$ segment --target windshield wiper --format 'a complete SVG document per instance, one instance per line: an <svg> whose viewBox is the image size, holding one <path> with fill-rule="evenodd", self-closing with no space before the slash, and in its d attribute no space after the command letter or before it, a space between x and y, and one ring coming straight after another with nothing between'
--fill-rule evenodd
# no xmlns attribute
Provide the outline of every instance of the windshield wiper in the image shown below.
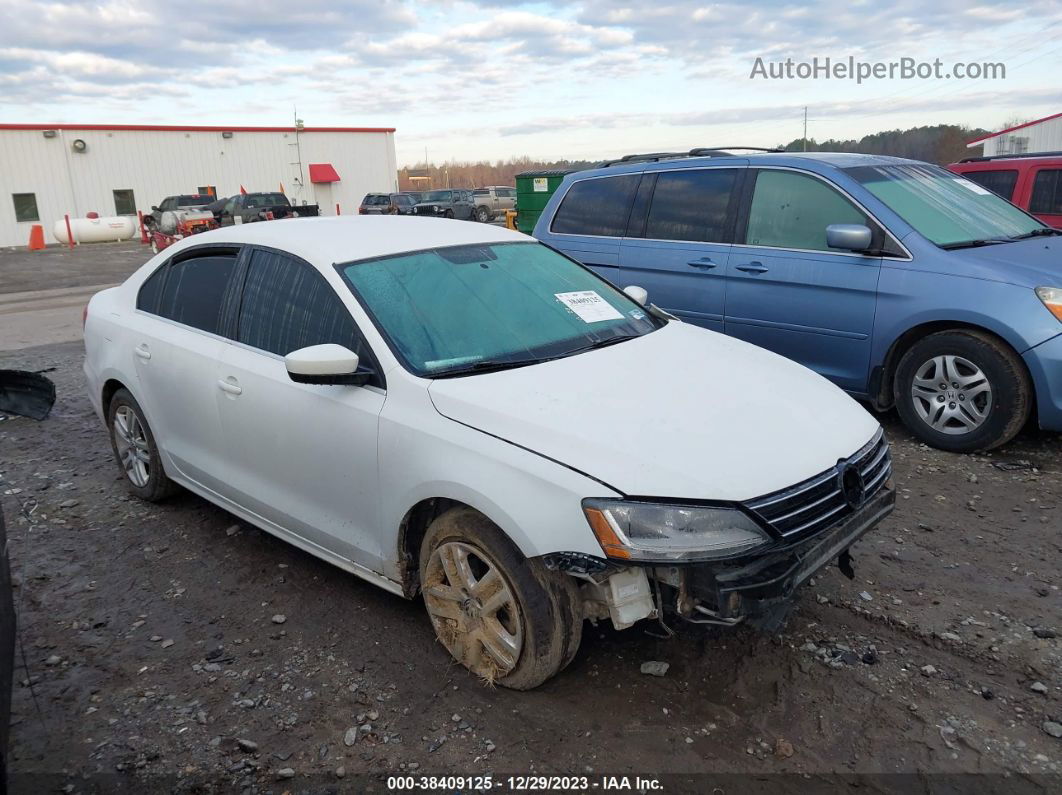
<svg viewBox="0 0 1062 795"><path fill-rule="evenodd" d="M1049 227L1035 229L1025 234L1012 237L1011 240L1017 240L1026 239L1043 236L1062 235L1062 230Z"/></svg>
<svg viewBox="0 0 1062 795"><path fill-rule="evenodd" d="M556 355L513 360L484 360L462 367L433 374L433 378L443 378L499 371L518 368L552 361L564 358L591 350L605 347L642 336L638 333L629 335L619 335L605 339L596 341L585 346L575 348Z"/></svg>
<svg viewBox="0 0 1062 795"><path fill-rule="evenodd" d="M1003 238L1001 239L979 239L949 243L939 246L945 250L953 250L967 248L978 247L1012 242L1012 239Z"/></svg>

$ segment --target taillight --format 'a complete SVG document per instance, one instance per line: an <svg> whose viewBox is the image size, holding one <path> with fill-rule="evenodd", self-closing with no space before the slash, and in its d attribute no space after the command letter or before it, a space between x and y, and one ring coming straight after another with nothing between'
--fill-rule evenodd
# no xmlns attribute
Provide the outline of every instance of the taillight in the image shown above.
<svg viewBox="0 0 1062 795"><path fill-rule="evenodd" d="M358 212L360 214L367 214L367 210L363 207L359 207Z"/></svg>
<svg viewBox="0 0 1062 795"><path fill-rule="evenodd" d="M88 309L88 304L86 304L83 310L82 316L82 320L83 332L87 323Z"/></svg>

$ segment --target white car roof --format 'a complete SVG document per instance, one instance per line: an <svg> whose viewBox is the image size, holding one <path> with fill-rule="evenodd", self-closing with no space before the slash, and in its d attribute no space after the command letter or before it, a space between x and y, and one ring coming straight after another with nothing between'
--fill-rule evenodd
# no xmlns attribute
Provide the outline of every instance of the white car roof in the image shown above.
<svg viewBox="0 0 1062 795"><path fill-rule="evenodd" d="M189 236L171 249L174 253L181 248L206 244L255 244L284 250L320 267L326 267L332 264L445 246L502 242L532 242L532 237L499 226L447 219L419 218L384 215L368 215L276 220L235 225Z"/></svg>

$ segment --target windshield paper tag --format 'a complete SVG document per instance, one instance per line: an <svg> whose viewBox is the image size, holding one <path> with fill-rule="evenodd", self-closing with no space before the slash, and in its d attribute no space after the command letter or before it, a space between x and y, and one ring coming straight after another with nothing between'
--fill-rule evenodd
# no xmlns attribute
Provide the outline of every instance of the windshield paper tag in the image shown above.
<svg viewBox="0 0 1062 795"><path fill-rule="evenodd" d="M956 179L956 181L969 190L980 195L991 195L991 191L988 190L974 182L963 178Z"/></svg>
<svg viewBox="0 0 1062 795"><path fill-rule="evenodd" d="M557 299L587 324L608 320L623 319L622 314L604 299L595 291L578 291L554 294Z"/></svg>

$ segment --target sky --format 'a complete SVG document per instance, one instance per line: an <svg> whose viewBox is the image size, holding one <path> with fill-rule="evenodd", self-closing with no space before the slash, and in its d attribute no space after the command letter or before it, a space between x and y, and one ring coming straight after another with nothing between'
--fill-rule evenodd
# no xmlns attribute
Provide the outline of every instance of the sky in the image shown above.
<svg viewBox="0 0 1062 795"><path fill-rule="evenodd" d="M854 138L882 130L945 122L989 129L1062 111L1062 4L1054 0L928 0L725 3L580 0L549 2L255 0L247 3L216 0L104 0L0 0L0 123L121 123L229 125L286 125L297 115L309 126L395 126L399 166L429 161L499 159L523 155L544 159L596 159L636 152L686 149L698 146L773 146L802 136L806 105L810 138ZM828 58L866 62L941 60L945 74L956 63L1003 63L1003 79L767 79L752 76L754 65Z"/></svg>

